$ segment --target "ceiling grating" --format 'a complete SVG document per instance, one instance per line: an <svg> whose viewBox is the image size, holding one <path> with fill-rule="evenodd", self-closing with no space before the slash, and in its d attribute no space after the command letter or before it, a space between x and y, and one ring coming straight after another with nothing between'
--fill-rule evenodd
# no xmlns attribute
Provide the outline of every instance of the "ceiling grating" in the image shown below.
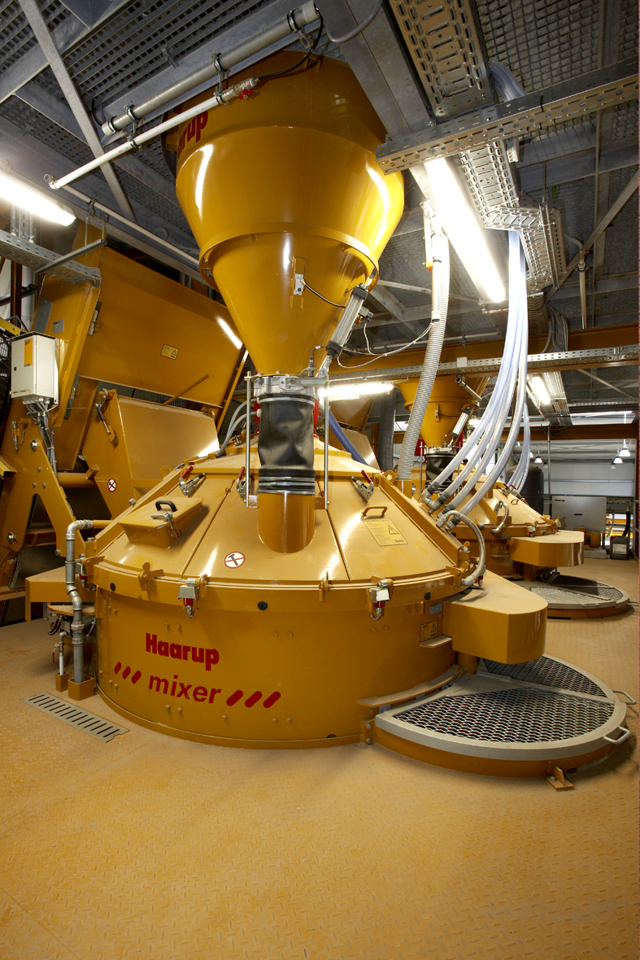
<svg viewBox="0 0 640 960"><path fill-rule="evenodd" d="M170 64L175 64L195 47L214 40L216 35L249 14L268 4L266 0L246 0L229 4L223 0L213 3L208 0L196 0L187 4L176 1L149 3L144 0L134 0L108 21L104 27L76 45L67 57L67 65L74 81L86 96L103 103L107 103L126 93ZM221 52L212 47L211 55Z"/></svg>

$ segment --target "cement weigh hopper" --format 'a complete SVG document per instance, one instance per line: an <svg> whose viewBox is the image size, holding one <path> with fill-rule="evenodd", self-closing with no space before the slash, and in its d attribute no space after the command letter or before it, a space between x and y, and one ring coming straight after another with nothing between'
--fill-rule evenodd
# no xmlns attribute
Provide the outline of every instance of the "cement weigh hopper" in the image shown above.
<svg viewBox="0 0 640 960"><path fill-rule="evenodd" d="M189 122L177 131L177 191L201 250L202 274L220 290L260 374L252 386L261 406L259 439L232 456L188 461L87 545L86 572L94 586L98 634L98 686L103 697L126 717L171 734L214 743L258 747L323 745L384 738L387 744L401 743L403 735L382 730L381 721L397 703L416 703L466 675L472 682L479 662L514 664L538 660L543 652L546 603L490 573L475 590L473 565L463 545L440 531L420 507L378 470L363 478L359 463L313 438L313 414L318 383L312 378L345 308L376 278L377 259L402 212L402 178L382 174L374 156L385 133L348 67L319 57L297 65L296 55L280 54L251 71L263 77L254 94ZM511 772L531 774L566 768L610 751L620 735L624 706L608 695L585 740L569 736L561 755L514 758ZM463 766L469 751L451 753L443 740L424 748L429 759Z"/></svg>

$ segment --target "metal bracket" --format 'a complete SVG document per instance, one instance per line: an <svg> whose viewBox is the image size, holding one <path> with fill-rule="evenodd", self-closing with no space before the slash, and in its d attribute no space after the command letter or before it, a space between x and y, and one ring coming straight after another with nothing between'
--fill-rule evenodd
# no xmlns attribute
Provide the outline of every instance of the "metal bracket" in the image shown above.
<svg viewBox="0 0 640 960"><path fill-rule="evenodd" d="M178 595L178 599L182 599L188 617L193 617L195 610L195 605L199 596L199 582L194 578L188 578L179 588Z"/></svg>
<svg viewBox="0 0 640 960"><path fill-rule="evenodd" d="M384 614L385 604L390 600L393 584L391 580L383 579L378 581L375 585L368 590L368 598L371 618L375 620L381 619Z"/></svg>
<svg viewBox="0 0 640 960"><path fill-rule="evenodd" d="M352 477L351 481L359 495L360 495L365 502L368 502L374 491L374 483L364 470L360 474L364 477L365 482L356 477Z"/></svg>

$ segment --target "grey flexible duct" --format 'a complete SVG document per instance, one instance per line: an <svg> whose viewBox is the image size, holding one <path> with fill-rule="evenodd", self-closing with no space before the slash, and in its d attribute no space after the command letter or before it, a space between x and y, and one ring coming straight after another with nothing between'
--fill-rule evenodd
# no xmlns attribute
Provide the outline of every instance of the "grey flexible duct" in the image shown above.
<svg viewBox="0 0 640 960"><path fill-rule="evenodd" d="M439 365L445 332L448 306L450 262L448 241L439 227L435 227L431 235L433 255L432 298L431 327L424 362L401 449L397 472L397 480L410 480L416 447Z"/></svg>

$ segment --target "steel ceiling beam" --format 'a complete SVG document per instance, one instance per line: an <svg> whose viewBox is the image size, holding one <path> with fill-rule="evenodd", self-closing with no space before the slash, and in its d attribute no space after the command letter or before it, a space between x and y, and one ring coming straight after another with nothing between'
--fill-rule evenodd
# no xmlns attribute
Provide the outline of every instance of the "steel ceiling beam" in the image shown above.
<svg viewBox="0 0 640 960"><path fill-rule="evenodd" d="M53 40L46 23L35 0L19 0L23 12L45 56L68 103L88 145L95 156L101 156L104 152L92 121L88 114ZM128 216L135 220L135 215L115 172L112 168L105 166L103 173L119 207Z"/></svg>
<svg viewBox="0 0 640 960"><path fill-rule="evenodd" d="M405 52L396 38L396 33L383 5L378 15L364 30L349 39L339 43L340 52L355 74L388 133L393 136L402 135L423 125L430 120L424 95L407 64ZM372 0L316 0L316 5L323 18L329 35L338 38L347 35L371 13Z"/></svg>
<svg viewBox="0 0 640 960"><path fill-rule="evenodd" d="M113 217L122 216L112 209L111 196L103 178L90 174L83 183L83 194L68 187L64 192L73 198L71 202L78 216L83 218L95 203L97 207L104 206L106 219L101 221L108 235L125 242L162 262L181 270L188 271L182 260L197 264L192 276L198 278L196 245L193 236L157 214L134 201L138 221L143 222L147 230L149 242L143 245L138 224L127 221L125 217L115 223ZM3 156L13 170L20 170L21 175L35 184L44 184L44 173L63 171L68 165L68 160L0 117L0 141L3 146ZM166 249L161 240L165 236L171 245L181 251L181 260L174 256L167 257Z"/></svg>
<svg viewBox="0 0 640 960"><path fill-rule="evenodd" d="M29 82L17 92L16 97L46 118L77 139L86 147L86 142L77 120L67 104L55 97L36 82ZM128 173L138 181L179 209L176 196L175 182L172 178L164 177L143 161L135 157L129 156L115 159L114 164Z"/></svg>
<svg viewBox="0 0 640 960"><path fill-rule="evenodd" d="M600 237L633 195L638 190L638 174L637 170L618 197L597 225L592 233L583 246L585 250L589 250L595 241ZM553 286L547 296L552 297L557 290L562 286L580 262L581 252L578 252L568 265L557 285Z"/></svg>
<svg viewBox="0 0 640 960"><path fill-rule="evenodd" d="M87 25L75 16L67 18L50 33L52 37L56 50L62 55L76 43L84 38L97 27L127 4L130 0L103 0L97 7L99 12L91 24ZM20 88L40 74L49 64L43 50L38 46L34 46L0 75L0 104L18 92Z"/></svg>
<svg viewBox="0 0 640 960"><path fill-rule="evenodd" d="M444 121L426 130L389 140L377 150L378 162L386 172L405 170L436 157L453 157L464 151L494 140L528 137L537 132L553 127L558 123L578 118L637 99L638 95L638 80L637 63L631 61L588 73L578 78L549 86L531 94L464 114L452 120Z"/></svg>
<svg viewBox="0 0 640 960"><path fill-rule="evenodd" d="M638 343L605 350L594 349L531 354L527 358L528 371L557 371L612 366L634 365L638 363ZM386 378L397 380L419 377L423 367L422 363L413 366L386 367L374 366L370 369L350 370L346 366L339 371L331 369L331 380L363 380L380 378L382 371ZM454 361L439 363L438 374L476 374L480 373L497 374L502 363L502 356L472 360L466 357L461 357Z"/></svg>
<svg viewBox="0 0 640 960"><path fill-rule="evenodd" d="M585 150L581 152L530 163L522 162L518 165L519 180L523 192L533 195L554 186L571 183L577 180L595 177L596 167L592 146L590 151ZM634 166L638 163L638 145L636 139L622 144L612 143L600 152L599 174L607 173Z"/></svg>

